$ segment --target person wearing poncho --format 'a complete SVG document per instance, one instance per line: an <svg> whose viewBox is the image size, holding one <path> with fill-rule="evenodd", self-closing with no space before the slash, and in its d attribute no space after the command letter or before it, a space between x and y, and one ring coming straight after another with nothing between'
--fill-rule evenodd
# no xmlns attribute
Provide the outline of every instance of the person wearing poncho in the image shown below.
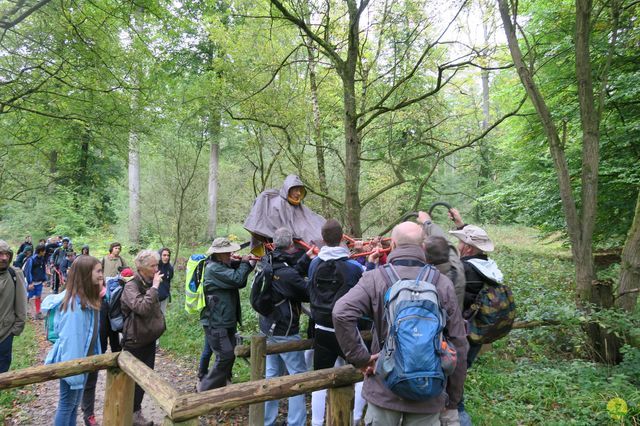
<svg viewBox="0 0 640 426"><path fill-rule="evenodd" d="M247 218L244 223L244 227L252 234L251 247L255 254L255 248L261 248L263 242L267 239L271 239L278 228L285 227L292 231L294 239L301 239L308 243L319 244L322 240L320 230L326 219L305 206L302 202L306 195L306 190L298 175L288 175L285 180L280 190L270 189L264 191L258 195Z"/></svg>

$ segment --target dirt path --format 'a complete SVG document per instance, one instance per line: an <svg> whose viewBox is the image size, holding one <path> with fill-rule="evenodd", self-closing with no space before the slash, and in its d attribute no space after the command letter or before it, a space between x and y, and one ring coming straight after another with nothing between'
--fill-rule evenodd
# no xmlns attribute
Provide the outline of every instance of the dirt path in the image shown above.
<svg viewBox="0 0 640 426"><path fill-rule="evenodd" d="M33 400L19 406L14 414L5 424L12 425L51 425L57 408L59 391L59 381L55 380L25 387L22 391L33 396ZM188 365L175 359L160 348L156 353L155 371L170 383L180 393L194 392L196 383L196 364ZM242 408L226 412L221 412L205 417L200 417L200 425L216 424L243 425L248 423L248 408ZM143 415L157 425L161 425L164 417L164 413L153 398L145 394L142 405ZM44 322L31 319L32 324L37 333L38 343L37 366L42 364L51 346L44 336ZM95 414L99 424L103 425L102 420L105 393L106 371L100 371L96 388ZM83 425L82 411L79 407L77 419L77 425ZM50 289L44 288L43 297Z"/></svg>

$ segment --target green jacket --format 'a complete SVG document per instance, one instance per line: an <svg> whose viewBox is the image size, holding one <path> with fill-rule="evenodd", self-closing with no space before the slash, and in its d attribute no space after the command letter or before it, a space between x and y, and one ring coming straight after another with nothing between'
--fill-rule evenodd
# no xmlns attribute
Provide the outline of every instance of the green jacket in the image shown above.
<svg viewBox="0 0 640 426"><path fill-rule="evenodd" d="M247 285L247 279L252 267L247 263L241 263L237 269L216 261L212 261L206 267L204 277L204 290L207 303L206 308L202 310L200 319L203 326L214 328L235 328L241 321L241 310L239 290Z"/></svg>

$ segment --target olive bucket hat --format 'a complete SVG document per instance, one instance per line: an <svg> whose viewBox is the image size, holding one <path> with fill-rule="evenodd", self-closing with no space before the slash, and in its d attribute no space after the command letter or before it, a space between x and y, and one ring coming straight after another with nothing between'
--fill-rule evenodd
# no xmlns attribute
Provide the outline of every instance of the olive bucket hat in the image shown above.
<svg viewBox="0 0 640 426"><path fill-rule="evenodd" d="M232 243L228 238L221 237L214 239L211 245L205 254L208 256L215 253L229 253L237 251L241 249L240 244Z"/></svg>

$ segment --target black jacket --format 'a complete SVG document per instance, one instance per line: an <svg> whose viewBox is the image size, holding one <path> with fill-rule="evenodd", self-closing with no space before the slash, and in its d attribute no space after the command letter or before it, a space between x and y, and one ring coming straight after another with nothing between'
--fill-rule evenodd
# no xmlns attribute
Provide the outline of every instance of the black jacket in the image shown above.
<svg viewBox="0 0 640 426"><path fill-rule="evenodd" d="M470 307L475 301L478 294L483 287L487 279L484 275L481 274L467 261L471 259L480 259L487 260L488 258L486 254L477 254L477 255L461 257L461 260L464 266L466 282L464 300L463 312L470 308Z"/></svg>
<svg viewBox="0 0 640 426"><path fill-rule="evenodd" d="M272 281L273 301L276 306L274 312L267 317L261 315L259 321L260 329L265 335L286 336L299 334L299 322L302 311L301 302L309 302L308 281L304 278L310 261L303 251L291 253L277 249L272 254L273 279Z"/></svg>
<svg viewBox="0 0 640 426"><path fill-rule="evenodd" d="M173 266L169 263L165 264L161 262L159 264L159 271L163 276L162 280L158 289L158 293L159 301L162 301L168 298L171 302L170 295L170 289L171 281L174 275L174 270Z"/></svg>

